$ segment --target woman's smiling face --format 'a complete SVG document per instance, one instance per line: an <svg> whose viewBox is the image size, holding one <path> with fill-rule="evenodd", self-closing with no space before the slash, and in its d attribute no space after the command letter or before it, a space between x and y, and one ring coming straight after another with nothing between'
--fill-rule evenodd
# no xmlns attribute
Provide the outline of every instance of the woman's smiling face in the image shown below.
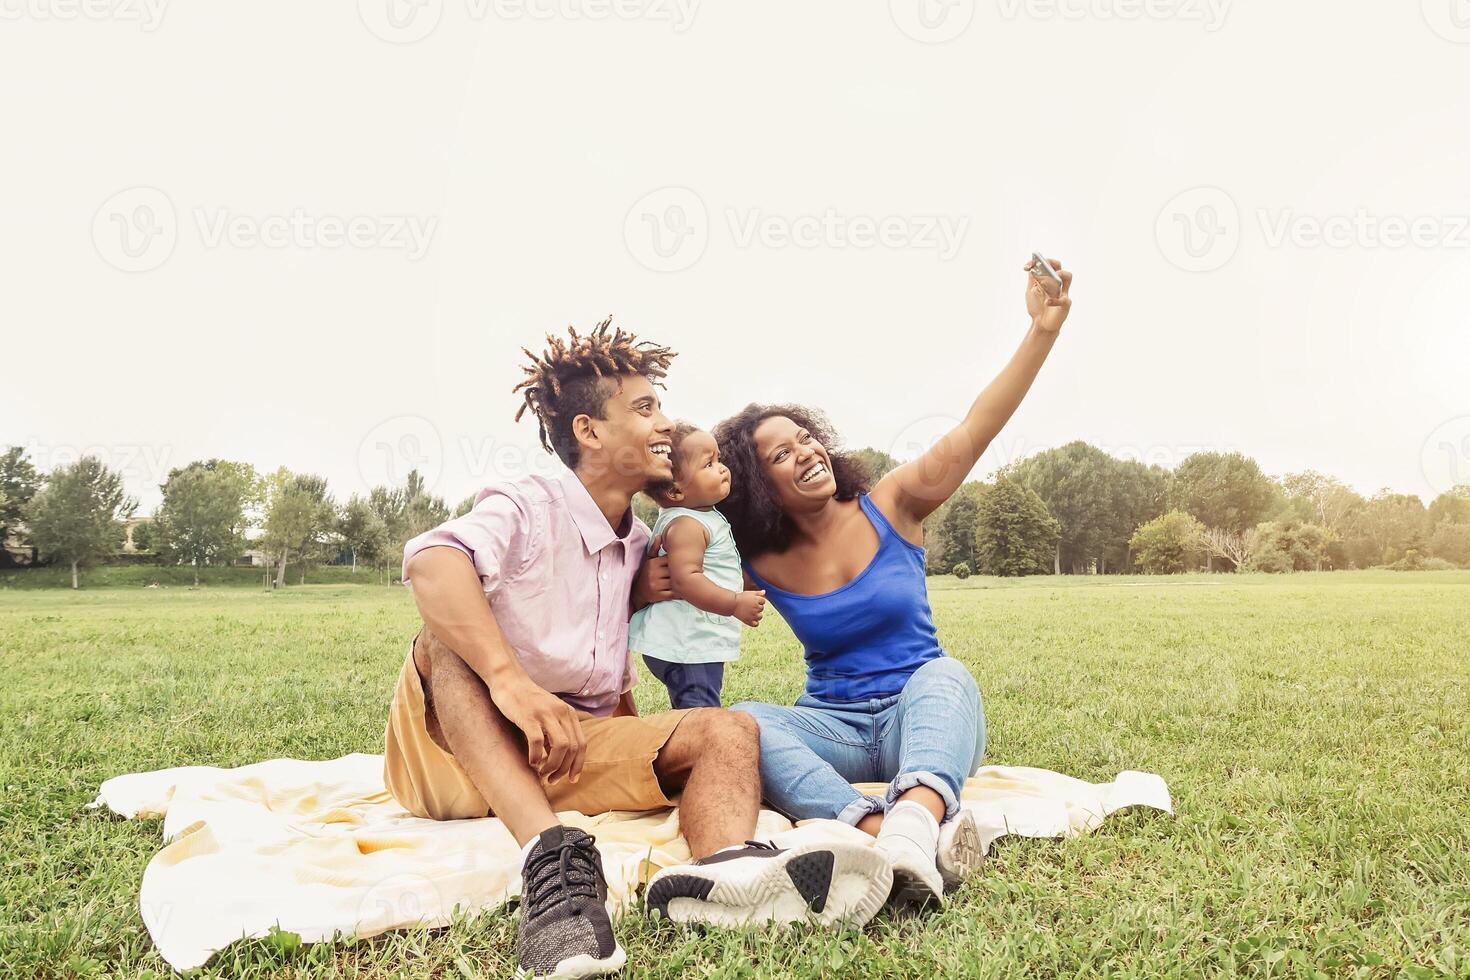
<svg viewBox="0 0 1470 980"><path fill-rule="evenodd" d="M783 510L788 512L806 510L833 497L837 489L828 452L809 431L785 416L772 416L759 423L753 434L753 441L765 475L776 492Z"/></svg>

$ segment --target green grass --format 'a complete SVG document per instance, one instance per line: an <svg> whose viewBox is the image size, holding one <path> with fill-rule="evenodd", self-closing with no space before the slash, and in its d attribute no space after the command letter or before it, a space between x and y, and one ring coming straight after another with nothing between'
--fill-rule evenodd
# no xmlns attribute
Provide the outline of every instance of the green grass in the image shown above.
<svg viewBox="0 0 1470 980"><path fill-rule="evenodd" d="M967 883L942 912L917 919L880 918L863 932L690 933L629 918L618 925L633 975L1114 976L1191 975L1470 975L1470 572L1300 574L1289 577L933 579L933 601L945 645L981 679L991 736L987 762L1042 766L1100 781L1127 767L1162 773L1176 798L1177 818L1137 810L1114 816L1096 834L1070 841L1003 839L987 870ZM135 898L143 867L159 846L159 822L126 822L82 810L102 780L118 773L191 763L233 766L277 756L314 758L379 751L387 698L417 617L404 589L322 584L270 594L246 588L0 591L0 649L6 671L0 732L1 976L167 975L140 921ZM209 976L503 976L513 964L513 922L494 914L444 930L404 932L334 945L295 946L288 937L237 944L199 972ZM784 624L769 618L731 673L726 697L790 701L801 687L800 654ZM639 687L645 711L666 704L653 682Z"/></svg>
<svg viewBox="0 0 1470 980"><path fill-rule="evenodd" d="M153 586L160 588L193 587L194 571L192 566L140 564L136 565L107 565L81 569L79 577L80 590L143 588ZM71 588L70 567L54 565L45 567L0 570L0 590L17 590ZM243 566L203 567L199 572L200 587L256 588L264 592L265 572L261 567ZM388 578L371 569L359 568L355 573L350 566L323 565L310 567L306 574L306 584L386 584ZM299 585L301 572L298 564L288 567L287 583L292 586Z"/></svg>

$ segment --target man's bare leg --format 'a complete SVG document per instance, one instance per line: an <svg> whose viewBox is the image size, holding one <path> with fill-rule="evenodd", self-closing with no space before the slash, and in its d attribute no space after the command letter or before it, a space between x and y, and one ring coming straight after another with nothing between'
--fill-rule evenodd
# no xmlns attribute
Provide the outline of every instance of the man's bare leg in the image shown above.
<svg viewBox="0 0 1470 980"><path fill-rule="evenodd" d="M529 765L526 748L519 731L499 713L482 679L461 658L425 629L414 646L415 663L428 696L426 707L426 727L433 742L452 754L493 810L522 847L545 830L558 824L540 781Z"/></svg>
<svg viewBox="0 0 1470 980"><path fill-rule="evenodd" d="M716 708L699 708L686 715L656 758L653 766L666 792L683 790L679 805L681 829L694 857L707 856L727 846L743 843L753 836L760 804L759 733L755 719L748 714Z"/></svg>

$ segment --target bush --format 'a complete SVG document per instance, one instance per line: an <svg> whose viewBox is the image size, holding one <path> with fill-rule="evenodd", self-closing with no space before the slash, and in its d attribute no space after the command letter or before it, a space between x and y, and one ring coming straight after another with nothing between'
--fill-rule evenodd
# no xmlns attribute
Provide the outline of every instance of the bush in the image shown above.
<svg viewBox="0 0 1470 980"><path fill-rule="evenodd" d="M959 562L952 568L952 574L959 579L967 579L971 574L971 570L970 565L966 562Z"/></svg>
<svg viewBox="0 0 1470 980"><path fill-rule="evenodd" d="M1337 538L1329 529L1313 524L1292 519L1282 521L1261 523L1255 531L1255 552L1240 570L1248 572L1286 573L1296 571L1320 570L1329 560L1329 547Z"/></svg>
<svg viewBox="0 0 1470 980"><path fill-rule="evenodd" d="M1396 571L1444 571L1455 570L1458 566L1441 558L1423 556L1417 550L1411 549L1406 552L1404 557L1393 563L1381 566L1386 569Z"/></svg>
<svg viewBox="0 0 1470 980"><path fill-rule="evenodd" d="M1437 525L1429 543L1430 552L1437 558L1462 566L1470 566L1470 524L1444 522Z"/></svg>
<svg viewBox="0 0 1470 980"><path fill-rule="evenodd" d="M1182 511L1174 510L1139 526L1130 538L1129 545L1134 552L1134 562L1145 574L1168 574L1185 572L1199 565L1202 557L1200 544L1203 528L1192 516Z"/></svg>

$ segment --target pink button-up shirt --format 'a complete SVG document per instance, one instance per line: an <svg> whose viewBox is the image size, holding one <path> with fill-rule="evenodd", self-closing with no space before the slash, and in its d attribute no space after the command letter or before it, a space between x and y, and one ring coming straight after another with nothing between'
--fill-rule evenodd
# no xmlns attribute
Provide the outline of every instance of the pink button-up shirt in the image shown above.
<svg viewBox="0 0 1470 980"><path fill-rule="evenodd" d="M404 582L411 557L428 547L451 546L465 553L474 564L493 614L523 667L533 681L577 708L602 716L612 713L620 697L637 679L627 649L630 592L651 536L647 526L628 512L621 523L622 533L616 534L579 479L570 471L558 479L533 476L484 488L477 496L473 510L407 542L404 557Z"/></svg>

